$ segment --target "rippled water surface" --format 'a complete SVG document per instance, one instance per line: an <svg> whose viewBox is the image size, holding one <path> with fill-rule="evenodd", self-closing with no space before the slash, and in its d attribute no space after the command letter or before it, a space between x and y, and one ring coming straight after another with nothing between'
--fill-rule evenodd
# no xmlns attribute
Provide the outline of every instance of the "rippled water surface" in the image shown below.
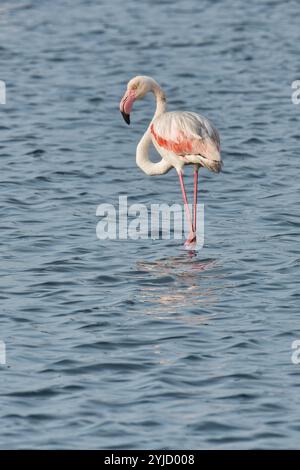
<svg viewBox="0 0 300 470"><path fill-rule="evenodd" d="M299 79L300 9L298 1L168 1L75 0L0 2L0 78L7 84L7 105L0 105L1 277L1 302L0 339L6 343L8 364L0 366L1 448L162 448L300 448L300 366L291 363L291 342L300 338L299 279L299 244L299 121L300 107L291 103L291 81ZM182 241L154 240L100 241L96 236L96 207L104 201L117 205L119 195L128 195L128 203L181 203L180 190L174 170L162 177L147 178L135 165L135 146L152 116L154 104L151 96L135 105L130 128L122 120L117 106L128 79L140 73L153 76L165 88L170 109L192 110L208 116L220 129L225 167L220 176L201 170L199 200L205 203L205 248L193 256L181 249ZM186 185L192 187L191 169L187 169Z"/></svg>

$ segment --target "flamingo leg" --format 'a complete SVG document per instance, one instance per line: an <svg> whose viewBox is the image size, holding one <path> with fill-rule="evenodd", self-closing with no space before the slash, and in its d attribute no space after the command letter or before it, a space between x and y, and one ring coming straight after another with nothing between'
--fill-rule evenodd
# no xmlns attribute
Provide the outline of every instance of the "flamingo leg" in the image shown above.
<svg viewBox="0 0 300 470"><path fill-rule="evenodd" d="M185 187L183 179L183 175L181 171L179 172L178 173L181 187L183 198L184 204L190 228L190 234L185 244L187 246L191 244L195 241L195 233L192 221L192 219L188 202L186 194Z"/></svg>
<svg viewBox="0 0 300 470"><path fill-rule="evenodd" d="M193 213L193 224L194 232L196 232L197 222L197 205L198 187L198 174L199 166L196 164L195 163L194 170L194 194Z"/></svg>

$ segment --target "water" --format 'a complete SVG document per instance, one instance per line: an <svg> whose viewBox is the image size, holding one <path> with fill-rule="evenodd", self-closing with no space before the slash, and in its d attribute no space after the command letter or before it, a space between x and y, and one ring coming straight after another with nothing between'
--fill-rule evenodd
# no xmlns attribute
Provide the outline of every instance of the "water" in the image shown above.
<svg viewBox="0 0 300 470"><path fill-rule="evenodd" d="M291 342L300 338L299 311L299 131L299 107L291 103L291 83L299 77L299 4L295 1L161 1L137 2L72 0L68 1L24 1L1 2L0 21L0 78L7 84L7 104L1 108L1 322L0 339L6 343L8 364L0 366L1 448L154 448L158 449L195 448L299 448L300 426L300 366L291 362ZM118 203L118 195L128 195L128 203L164 203L182 202L175 171L161 177L148 178L135 166L135 147L154 110L152 96L135 105L130 128L122 120L117 107L128 79L139 73L151 75L165 88L170 109L192 110L208 116L220 130L225 166L220 176L201 170L199 200L205 203L205 248L193 257L181 249L181 242L171 240L101 241L96 238L96 208L101 202ZM188 168L186 182L191 190L192 176Z"/></svg>

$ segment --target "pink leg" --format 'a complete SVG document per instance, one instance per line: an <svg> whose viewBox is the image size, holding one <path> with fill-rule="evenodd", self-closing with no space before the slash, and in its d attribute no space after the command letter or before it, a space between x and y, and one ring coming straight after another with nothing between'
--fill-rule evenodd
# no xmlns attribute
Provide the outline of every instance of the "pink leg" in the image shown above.
<svg viewBox="0 0 300 470"><path fill-rule="evenodd" d="M197 164L195 164L194 171L194 195L193 214L193 224L194 232L196 232L197 222L197 203L198 185L198 170L199 168Z"/></svg>
<svg viewBox="0 0 300 470"><path fill-rule="evenodd" d="M185 243L186 247L187 246L195 241L195 234L192 221L190 210L188 204L185 188L183 179L183 175L182 172L178 172L181 187L183 198L184 203L187 216L190 227L190 234L187 241Z"/></svg>

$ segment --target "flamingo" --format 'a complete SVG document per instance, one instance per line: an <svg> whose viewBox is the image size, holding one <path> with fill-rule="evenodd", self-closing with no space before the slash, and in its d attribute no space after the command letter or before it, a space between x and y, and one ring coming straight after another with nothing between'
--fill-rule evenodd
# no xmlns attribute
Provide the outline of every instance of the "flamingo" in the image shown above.
<svg viewBox="0 0 300 470"><path fill-rule="evenodd" d="M222 162L220 152L220 139L218 131L208 119L194 112L176 111L166 112L166 95L160 86L153 78L146 76L136 76L128 82L127 89L120 103L120 111L126 123L130 125L130 113L135 101L144 97L148 92L152 92L156 99L156 109L153 117L146 131L137 145L136 154L136 164L149 176L166 174L171 168L175 168L178 174L187 218L189 226L189 235L185 243L185 247L191 249L196 246L196 230L198 179L199 167L204 167L211 171L219 173L222 167ZM193 218L190 212L183 177L183 166L194 164L194 181ZM162 158L158 163L151 162L149 155L149 149L151 142Z"/></svg>

